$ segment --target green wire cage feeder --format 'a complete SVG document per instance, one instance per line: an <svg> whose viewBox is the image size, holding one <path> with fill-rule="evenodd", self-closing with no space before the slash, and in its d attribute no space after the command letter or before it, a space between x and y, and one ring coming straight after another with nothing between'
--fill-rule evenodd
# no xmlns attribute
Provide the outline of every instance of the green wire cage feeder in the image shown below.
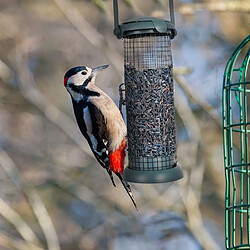
<svg viewBox="0 0 250 250"><path fill-rule="evenodd" d="M169 0L170 17L171 21L168 21L153 17L146 17L136 18L119 24L118 13L118 5L117 0L113 0L114 12L114 33L118 39L123 39L124 45L124 65L125 93L126 113L128 133L128 157L129 163L124 173L124 177L127 181L143 183L158 183L178 180L183 177L181 168L177 165L176 156L176 136L174 104L173 71L173 66L171 48L171 39L175 38L176 32L174 22L173 0Z"/></svg>
<svg viewBox="0 0 250 250"><path fill-rule="evenodd" d="M223 131L225 178L226 182L225 203L225 243L226 249L250 249L250 184L249 180L250 168L250 111L250 83L248 67L249 67L250 52L249 47L250 36L247 36L235 50L227 63L224 75L223 88ZM240 61L243 55L243 61Z"/></svg>

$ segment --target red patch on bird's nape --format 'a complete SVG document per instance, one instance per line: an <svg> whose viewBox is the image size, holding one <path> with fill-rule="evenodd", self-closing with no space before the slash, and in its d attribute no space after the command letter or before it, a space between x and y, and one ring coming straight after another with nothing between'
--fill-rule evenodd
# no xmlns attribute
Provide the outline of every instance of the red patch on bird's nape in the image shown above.
<svg viewBox="0 0 250 250"><path fill-rule="evenodd" d="M126 148L126 140L124 139L121 144L121 145L116 151L112 152L109 154L110 170L114 172L114 173L118 173L123 174L124 168L124 161L126 154L125 150Z"/></svg>
<svg viewBox="0 0 250 250"><path fill-rule="evenodd" d="M64 86L66 86L67 82L69 78L70 77L66 77L65 79L64 77Z"/></svg>

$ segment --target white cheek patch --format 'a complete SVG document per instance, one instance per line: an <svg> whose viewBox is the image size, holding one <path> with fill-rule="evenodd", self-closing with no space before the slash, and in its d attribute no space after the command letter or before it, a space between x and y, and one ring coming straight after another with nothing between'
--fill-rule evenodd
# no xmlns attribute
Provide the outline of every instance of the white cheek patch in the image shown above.
<svg viewBox="0 0 250 250"><path fill-rule="evenodd" d="M91 69L87 68L86 72L88 73L85 75L82 74L83 71L81 71L76 74L72 76L68 79L68 84L70 84L70 83L75 85L78 86L82 85L88 78L91 74Z"/></svg>
<svg viewBox="0 0 250 250"><path fill-rule="evenodd" d="M79 86L83 84L85 77L82 75L78 73L72 76L68 79L68 84L73 84L77 86Z"/></svg>

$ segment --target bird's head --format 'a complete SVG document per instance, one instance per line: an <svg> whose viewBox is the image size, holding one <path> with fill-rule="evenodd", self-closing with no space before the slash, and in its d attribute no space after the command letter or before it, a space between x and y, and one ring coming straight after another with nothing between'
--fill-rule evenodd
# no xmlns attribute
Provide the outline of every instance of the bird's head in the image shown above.
<svg viewBox="0 0 250 250"><path fill-rule="evenodd" d="M75 87L79 87L86 88L90 82L94 82L91 80L94 80L97 75L104 69L105 69L110 65L104 65L92 69L88 67L82 66L74 67L67 71L64 77L64 85L68 90Z"/></svg>

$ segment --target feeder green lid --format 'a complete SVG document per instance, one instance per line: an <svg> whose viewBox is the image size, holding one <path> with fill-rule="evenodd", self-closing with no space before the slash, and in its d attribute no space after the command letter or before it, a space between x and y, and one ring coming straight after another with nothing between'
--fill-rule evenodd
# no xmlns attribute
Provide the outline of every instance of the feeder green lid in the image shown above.
<svg viewBox="0 0 250 250"><path fill-rule="evenodd" d="M118 39L125 38L135 35L150 34L167 34L169 35L171 39L175 37L177 33L175 27L173 23L166 20L154 17L140 17L142 18L137 18L129 20L115 27L114 32Z"/></svg>

